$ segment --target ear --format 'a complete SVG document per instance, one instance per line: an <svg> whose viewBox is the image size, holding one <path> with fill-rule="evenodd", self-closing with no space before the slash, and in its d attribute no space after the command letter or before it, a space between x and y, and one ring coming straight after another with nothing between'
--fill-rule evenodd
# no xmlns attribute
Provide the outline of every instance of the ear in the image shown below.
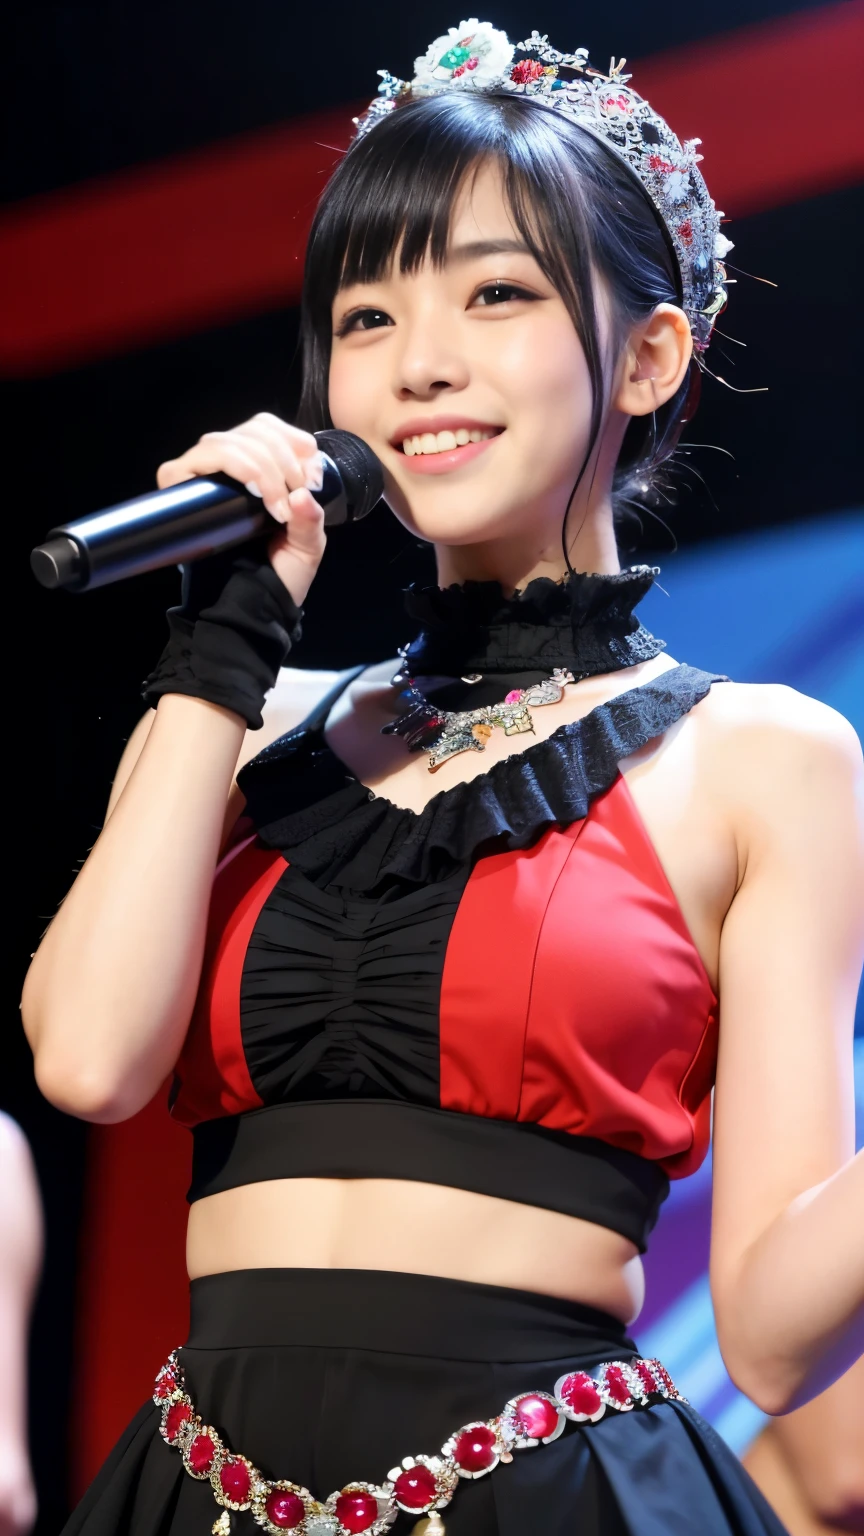
<svg viewBox="0 0 864 1536"><path fill-rule="evenodd" d="M668 303L662 303L655 309L647 322L632 332L625 352L614 403L615 408L626 415L633 416L647 415L661 406L674 395L683 380L692 355L693 345L689 322L683 310Z"/></svg>

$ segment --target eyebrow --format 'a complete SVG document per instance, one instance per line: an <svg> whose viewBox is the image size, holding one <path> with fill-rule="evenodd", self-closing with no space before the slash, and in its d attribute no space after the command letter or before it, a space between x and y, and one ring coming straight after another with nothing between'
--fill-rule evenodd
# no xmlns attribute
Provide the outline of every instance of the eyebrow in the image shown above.
<svg viewBox="0 0 864 1536"><path fill-rule="evenodd" d="M529 256L533 254L523 241L510 238L501 238L476 241L449 248L447 255L447 262L465 262L489 256L501 254L524 254Z"/></svg>

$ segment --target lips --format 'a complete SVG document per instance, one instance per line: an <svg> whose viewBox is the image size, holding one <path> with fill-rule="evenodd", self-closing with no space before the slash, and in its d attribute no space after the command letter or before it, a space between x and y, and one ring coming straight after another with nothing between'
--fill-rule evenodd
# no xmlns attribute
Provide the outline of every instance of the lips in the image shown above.
<svg viewBox="0 0 864 1536"><path fill-rule="evenodd" d="M452 451L458 447L464 447L471 443L478 442L492 438L498 434L490 430L460 428L455 431L443 430L436 433L430 432L403 439L402 450L406 456L429 455Z"/></svg>
<svg viewBox="0 0 864 1536"><path fill-rule="evenodd" d="M391 439L391 445L399 453L402 466L413 475L441 475L455 471L489 450L505 429L499 425L455 415L411 419L401 425Z"/></svg>
<svg viewBox="0 0 864 1536"><path fill-rule="evenodd" d="M468 442L462 445L458 444L454 448L425 453L401 454L401 464L405 471L413 475L442 475L461 468L480 456L494 449L502 434L500 432L494 435Z"/></svg>
<svg viewBox="0 0 864 1536"><path fill-rule="evenodd" d="M390 442L392 447L407 457L444 451L448 452L476 441L499 435L504 429L499 424L453 414L443 415L413 418L401 424L391 435Z"/></svg>

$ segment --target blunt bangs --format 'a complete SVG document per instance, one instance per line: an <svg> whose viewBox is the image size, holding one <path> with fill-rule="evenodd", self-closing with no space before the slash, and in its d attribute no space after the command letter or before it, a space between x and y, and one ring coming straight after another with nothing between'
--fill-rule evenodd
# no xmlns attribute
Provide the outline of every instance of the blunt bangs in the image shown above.
<svg viewBox="0 0 864 1536"><path fill-rule="evenodd" d="M339 288L355 283L373 282L385 277L398 250L400 272L415 273L427 258L438 268L445 263L454 208L462 190L486 164L499 166L511 217L523 239L556 285L571 286L560 246L566 230L554 216L556 192L574 194L574 180L564 145L536 110L530 116L505 99L436 98L401 109L350 152L343 165L350 187L333 211L337 218L322 220L322 233L335 258L344 253L330 302ZM549 188L550 171L559 185Z"/></svg>
<svg viewBox="0 0 864 1536"><path fill-rule="evenodd" d="M504 196L515 229L565 303L584 350L592 391L588 460L602 426L612 368L631 326L647 319L659 302L681 303L680 273L670 243L645 189L637 178L599 138L527 97L452 94L431 97L396 108L348 150L321 196L307 247L301 327L304 375L298 422L311 430L330 425L328 383L332 334L332 304L341 288L386 279L396 261L401 274L414 274L427 260L440 269L446 261L453 213L462 192L486 165L500 168ZM650 417L630 421L616 474L616 491L640 489L675 446L690 385L688 377L673 400ZM605 357L599 331L594 283L599 275L611 300L611 332Z"/></svg>

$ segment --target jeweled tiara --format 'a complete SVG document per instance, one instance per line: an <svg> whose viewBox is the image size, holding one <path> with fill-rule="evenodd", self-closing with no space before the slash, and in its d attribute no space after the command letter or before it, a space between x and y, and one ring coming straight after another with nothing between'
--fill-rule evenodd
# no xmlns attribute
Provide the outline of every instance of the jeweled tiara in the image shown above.
<svg viewBox="0 0 864 1536"><path fill-rule="evenodd" d="M378 94L364 114L355 121L360 138L401 104L448 90L523 95L559 112L606 142L637 175L662 218L678 260L682 279L683 307L689 318L695 348L702 353L709 344L714 324L727 302L725 257L732 245L719 228L724 215L717 211L699 168L698 138L681 142L662 117L629 86L631 76L622 72L625 60L611 62L608 74L591 67L586 48L562 54L535 31L527 41L512 45L505 33L473 17L435 40L414 63L414 78L406 82L381 69Z"/></svg>

